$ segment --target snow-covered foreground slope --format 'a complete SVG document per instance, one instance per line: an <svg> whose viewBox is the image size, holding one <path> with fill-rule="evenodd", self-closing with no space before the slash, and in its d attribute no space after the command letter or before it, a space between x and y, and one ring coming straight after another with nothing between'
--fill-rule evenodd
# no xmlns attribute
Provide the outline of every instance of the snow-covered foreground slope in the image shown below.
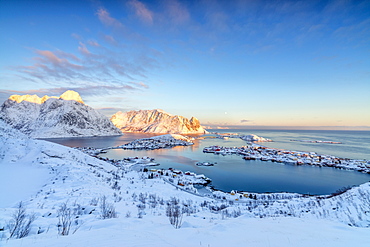
<svg viewBox="0 0 370 247"><path fill-rule="evenodd" d="M78 136L99 136L120 135L122 134L112 123L107 117L90 107L84 104L79 94L70 90L64 93L59 97L51 96L53 97L45 96L41 98L35 95L12 95L3 104L0 109L0 119L2 119L14 128L19 130L23 133L32 137L39 138L71 137Z"/></svg>
<svg viewBox="0 0 370 247"><path fill-rule="evenodd" d="M0 191L0 230L0 245L11 246L236 246L367 246L370 241L370 230L367 226L370 222L370 184L366 183L337 196L328 198L310 197L300 197L280 199L267 194L258 194L258 200L250 199L243 202L237 201L236 195L229 195L218 192L214 194L215 199L193 195L178 189L160 178L148 179L148 173L131 171L121 167L117 167L84 154L80 151L44 141L33 140L2 131L0 123L0 172L7 175ZM8 239L9 233L7 225L15 211L16 204L22 199L28 213L34 212L37 217L33 224L29 236L21 239ZM69 236L58 235L59 210L65 202L73 215ZM174 205L176 200L183 213L180 228L176 229L171 225L166 214L169 204ZM101 205L103 195L114 208L117 214L117 218L103 219ZM22 169L27 166L27 173L9 172L13 169ZM361 227L348 226L357 225Z"/></svg>
<svg viewBox="0 0 370 247"><path fill-rule="evenodd" d="M193 117L190 120L184 117L176 115L172 115L162 110L157 109L153 110L147 110L131 111L123 113L122 112L118 112L111 117L111 120L116 127L120 129L124 132L133 132L156 133L186 134L203 134L207 132L204 129L197 118Z"/></svg>

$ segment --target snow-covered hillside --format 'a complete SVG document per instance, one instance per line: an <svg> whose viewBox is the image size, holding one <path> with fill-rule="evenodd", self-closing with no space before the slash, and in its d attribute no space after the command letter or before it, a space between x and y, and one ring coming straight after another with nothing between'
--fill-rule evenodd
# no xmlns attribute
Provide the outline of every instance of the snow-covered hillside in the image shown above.
<svg viewBox="0 0 370 247"><path fill-rule="evenodd" d="M258 136L254 134L248 134L250 135L246 135L240 136L241 139L248 142L271 142L272 140L262 137Z"/></svg>
<svg viewBox="0 0 370 247"><path fill-rule="evenodd" d="M117 128L121 129L124 132L134 132L157 133L185 134L203 134L207 132L204 129L197 118L193 117L190 120L184 117L176 115L172 115L162 110L157 109L153 110L147 110L131 111L123 113L122 112L118 112L111 117L111 120Z"/></svg>
<svg viewBox="0 0 370 247"><path fill-rule="evenodd" d="M45 96L41 98L35 95L12 95L2 105L0 111L0 118L10 125L14 128L19 130L23 133L32 137L39 138L69 137L78 136L101 136L118 135L122 134L111 122L107 117L90 107L84 104L79 94L70 90L64 93L59 97L51 96L53 97Z"/></svg>
<svg viewBox="0 0 370 247"><path fill-rule="evenodd" d="M0 245L9 246L176 246L344 246L368 246L370 239L370 182L333 196L312 197L286 193L268 194L254 194L250 198L237 193L212 192L206 196L199 193L189 193L172 184L162 176L153 176L154 170L143 172L132 171L123 166L115 166L87 155L75 149L44 141L27 138L13 130L0 121L0 180L1 184L0 197ZM27 215L35 215L28 236L20 239L10 238L10 229L19 201L22 201ZM67 234L62 235L64 223L63 219L71 220ZM177 211L177 223L170 220Z"/></svg>

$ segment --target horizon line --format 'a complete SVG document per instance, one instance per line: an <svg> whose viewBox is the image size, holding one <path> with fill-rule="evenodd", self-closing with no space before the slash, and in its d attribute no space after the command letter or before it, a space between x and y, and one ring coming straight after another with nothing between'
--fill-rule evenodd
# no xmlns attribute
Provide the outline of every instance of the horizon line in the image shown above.
<svg viewBox="0 0 370 247"><path fill-rule="evenodd" d="M248 125L219 125L207 124L209 125L204 125L202 126L206 129L253 129L258 130L256 129L267 130L344 130L363 131L370 131L370 126L283 126L261 125L256 125L252 126Z"/></svg>

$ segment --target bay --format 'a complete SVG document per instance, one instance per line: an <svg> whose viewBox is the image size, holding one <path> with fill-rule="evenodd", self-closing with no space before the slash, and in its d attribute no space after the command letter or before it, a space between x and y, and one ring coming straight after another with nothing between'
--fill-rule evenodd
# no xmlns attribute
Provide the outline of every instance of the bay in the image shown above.
<svg viewBox="0 0 370 247"><path fill-rule="evenodd" d="M226 156L202 153L203 148L207 146L216 145L228 147L239 147L247 144L240 139L232 138L226 140L220 139L206 139L196 140L192 146L153 150L128 150L116 149L110 150L103 156L114 159L121 159L125 157L139 157L148 156L154 158L160 165L159 167L164 169L173 168L203 174L212 179L212 186L217 189L225 191L236 190L254 192L294 192L308 194L330 194L344 187L362 184L370 180L370 175L354 171L349 171L326 167L298 166L254 160L244 161L241 156L231 155ZM369 131L343 131L263 130L229 130L213 130L218 132L227 133L255 134L273 140L273 142L261 143L265 146L298 151L312 151L322 154L328 154L340 157L359 159L369 159L370 147ZM141 138L147 138L156 134L127 133L123 136L79 138L69 138L47 139L68 146L89 146L99 148L117 146ZM295 142L290 140L316 140L342 142L342 144L334 144ZM195 165L196 162L217 162L214 167L200 167Z"/></svg>

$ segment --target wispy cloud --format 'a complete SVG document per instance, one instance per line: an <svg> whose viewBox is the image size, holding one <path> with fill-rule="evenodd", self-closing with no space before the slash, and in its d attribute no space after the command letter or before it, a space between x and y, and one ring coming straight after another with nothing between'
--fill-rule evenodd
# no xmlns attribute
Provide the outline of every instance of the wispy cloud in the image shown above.
<svg viewBox="0 0 370 247"><path fill-rule="evenodd" d="M42 88L35 90L0 90L0 102L5 101L10 96L15 94L22 95L27 95L25 94L33 95L37 95L41 97L45 95L52 96L59 96L68 90L73 90L79 93L83 99L91 97L102 96L106 97L110 95L122 94L129 91L134 91L139 90L146 87L138 83L133 86L129 85L107 86L102 85L77 87L76 86L64 87L46 88Z"/></svg>
<svg viewBox="0 0 370 247"><path fill-rule="evenodd" d="M108 43L112 45L117 45L117 42L113 36L109 35L103 35L103 39Z"/></svg>
<svg viewBox="0 0 370 247"><path fill-rule="evenodd" d="M101 7L102 8L99 8L96 14L98 15L99 20L103 23L108 26L112 26L118 28L122 28L124 26L121 22L114 18L110 16L110 14L106 9Z"/></svg>
<svg viewBox="0 0 370 247"><path fill-rule="evenodd" d="M75 33L72 33L71 36L76 39L78 40L82 40L82 37L79 35Z"/></svg>
<svg viewBox="0 0 370 247"><path fill-rule="evenodd" d="M89 51L84 43L80 42L79 44L81 45L78 47L78 49L83 55L91 55L91 52Z"/></svg>
<svg viewBox="0 0 370 247"><path fill-rule="evenodd" d="M80 79L85 79L85 76L82 76L81 71L85 68L81 65L76 63L70 62L66 57L57 56L54 52L46 50L35 50L36 57L32 59L36 62L32 65L28 66L19 66L14 69L34 79L44 80L49 83L48 80L52 79L54 81L70 80L79 78ZM62 55L67 53L58 51L58 53ZM69 59L74 58L73 56L69 55Z"/></svg>
<svg viewBox="0 0 370 247"><path fill-rule="evenodd" d="M142 82L128 82L131 84L140 87L138 88L143 88L147 89L150 87L148 85Z"/></svg>
<svg viewBox="0 0 370 247"><path fill-rule="evenodd" d="M104 87L121 87L127 90L132 90L136 89L145 90L149 88L147 81L149 72L162 66L158 59L163 55L155 49L151 48L143 44L143 40L136 32L125 27L123 23L111 15L105 7L99 7L96 12L97 19L112 33L104 33L100 31L96 34L101 38L94 39L90 38L86 39L81 35L73 32L72 37L77 41L75 52L67 52L60 49L50 50L52 49L33 49L34 57L30 59L31 63L26 65L15 66L13 68L17 76L23 80L29 80L35 83L41 82L52 87L58 86L67 88L77 85L90 87L90 91L96 86L101 85ZM144 20L149 22L153 22L153 13L141 2L137 0L132 0L130 3L135 10L137 15Z"/></svg>
<svg viewBox="0 0 370 247"><path fill-rule="evenodd" d="M88 44L91 46L95 47L99 47L100 46L98 42L94 40L88 40L87 43Z"/></svg>
<svg viewBox="0 0 370 247"><path fill-rule="evenodd" d="M75 55L71 53L65 52L61 50L57 50L53 53L57 56L61 58L65 58L69 60L72 60L76 62L80 62L80 58L79 58Z"/></svg>
<svg viewBox="0 0 370 247"><path fill-rule="evenodd" d="M362 41L355 44L358 45L368 45L370 41L370 18L368 18L359 23L353 23L345 25L339 27L334 31L334 35L341 40L343 40L347 42L350 42L355 40L359 40Z"/></svg>
<svg viewBox="0 0 370 247"><path fill-rule="evenodd" d="M131 7L133 7L134 8L136 15L140 20L148 24L153 24L153 12L148 9L145 4L137 0L133 0L128 3Z"/></svg>
<svg viewBox="0 0 370 247"><path fill-rule="evenodd" d="M126 112L124 111L129 111L130 109L121 108L115 107L105 107L103 108L96 108L96 110L97 110L103 114L108 117L112 117L111 116L119 111Z"/></svg>
<svg viewBox="0 0 370 247"><path fill-rule="evenodd" d="M95 52L89 51L84 43L79 42L77 49L83 56L79 56L59 50L55 51L45 50L34 50L33 64L18 66L14 68L17 74L34 81L41 81L50 85L72 85L76 83L84 85L96 85L100 84L105 85L135 85L142 89L149 88L143 81L147 77L148 69L158 68L159 64L156 58L157 54L149 52L131 55L130 52L123 49L111 49L102 46L94 47Z"/></svg>

